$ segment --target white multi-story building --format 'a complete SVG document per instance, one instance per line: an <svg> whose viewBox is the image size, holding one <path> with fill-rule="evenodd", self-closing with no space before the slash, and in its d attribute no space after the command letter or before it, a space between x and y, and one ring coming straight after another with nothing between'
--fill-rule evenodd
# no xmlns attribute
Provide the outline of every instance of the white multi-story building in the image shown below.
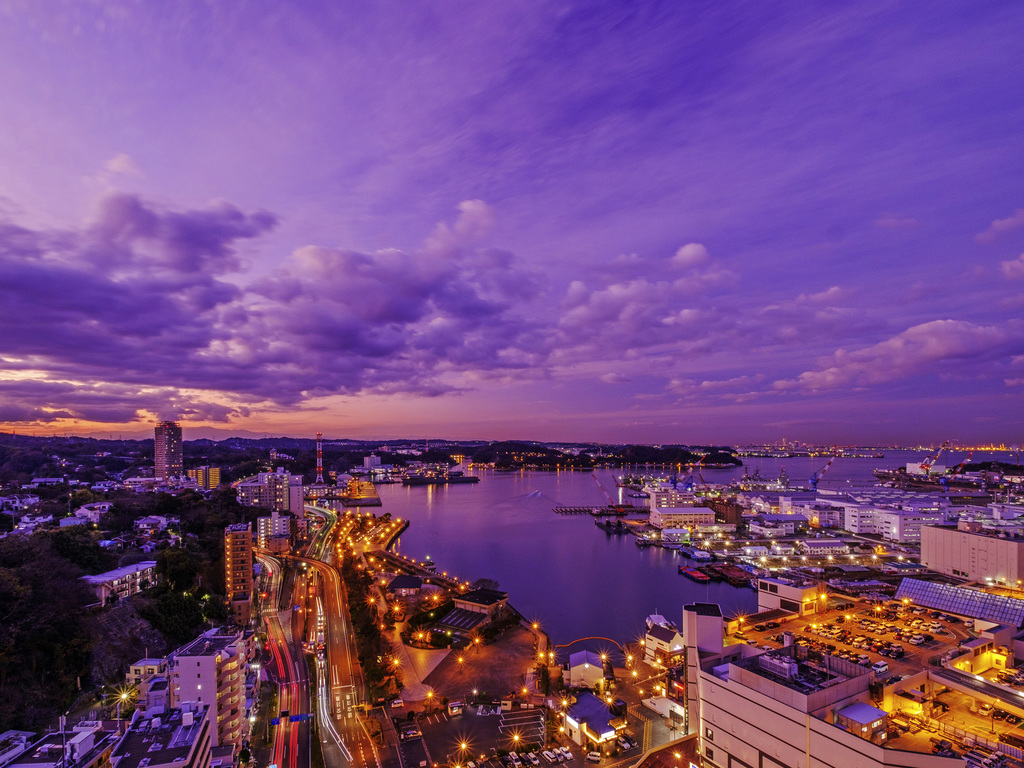
<svg viewBox="0 0 1024 768"><path fill-rule="evenodd" d="M856 504L845 505L845 522L843 527L851 533L880 535L884 540L899 543L916 544L920 542L922 525L940 525L946 517L942 511L921 509L881 508Z"/></svg>
<svg viewBox="0 0 1024 768"><path fill-rule="evenodd" d="M902 544L909 544L916 545L920 543L922 526L941 524L944 520L944 514L940 512L930 512L902 510L879 510L876 519L876 531L884 540Z"/></svg>
<svg viewBox="0 0 1024 768"><path fill-rule="evenodd" d="M691 491L678 489L668 484L661 484L656 487L645 486L644 490L648 495L647 506L652 509L660 507L677 507L694 506L696 502L696 495Z"/></svg>
<svg viewBox="0 0 1024 768"><path fill-rule="evenodd" d="M773 578L758 578L758 612L776 609L786 610L801 616L826 610L826 593L819 585L811 582L794 582Z"/></svg>
<svg viewBox="0 0 1024 768"><path fill-rule="evenodd" d="M239 503L248 506L261 506L280 511L286 511L301 515L304 509L304 492L301 475L293 475L279 467L276 472L260 473L254 478L243 481L235 485Z"/></svg>
<svg viewBox="0 0 1024 768"><path fill-rule="evenodd" d="M243 634L213 629L168 656L171 707L179 707L185 702L198 702L209 707L212 726L212 742L214 746L226 744L241 745L249 734L249 722L246 710L246 670L249 648Z"/></svg>
<svg viewBox="0 0 1024 768"><path fill-rule="evenodd" d="M943 574L975 581L990 581L996 584L1019 586L1024 578L1024 536L1003 531L996 533L986 531L980 523L961 522L960 526L926 526L921 529L921 563L929 569Z"/></svg>
<svg viewBox="0 0 1024 768"><path fill-rule="evenodd" d="M704 507L664 507L650 509L649 524L659 529L674 528L694 528L699 525L707 525L715 522L715 511Z"/></svg>
<svg viewBox="0 0 1024 768"><path fill-rule="evenodd" d="M142 589L155 584L158 578L156 570L157 561L145 561L100 574L81 577L93 590L98 602L104 604L125 598L138 593Z"/></svg>
<svg viewBox="0 0 1024 768"><path fill-rule="evenodd" d="M885 708L898 698L891 693L880 701L873 699L871 686L876 677L870 669L831 655L826 664L800 644L767 651L745 644L724 644L722 610L715 604L698 603L684 606L682 631L686 653L686 685L688 729L698 733L702 765L706 768L953 768L964 765L964 757L932 754L932 742L923 739L888 748L889 712ZM916 680L907 680L905 687L927 684L927 673L921 672Z"/></svg>
<svg viewBox="0 0 1024 768"><path fill-rule="evenodd" d="M268 548L271 540L277 537L287 537L291 535L293 518L290 514L282 515L275 509L270 516L257 518L257 526L256 539L258 547L264 549Z"/></svg>

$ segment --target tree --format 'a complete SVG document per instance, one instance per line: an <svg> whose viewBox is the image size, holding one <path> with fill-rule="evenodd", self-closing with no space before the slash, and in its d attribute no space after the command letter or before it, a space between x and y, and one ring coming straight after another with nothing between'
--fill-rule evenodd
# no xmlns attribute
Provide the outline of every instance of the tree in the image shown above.
<svg viewBox="0 0 1024 768"><path fill-rule="evenodd" d="M172 589L182 592L190 591L194 588L196 579L205 564L201 554L189 552L185 547L163 549L158 553L156 570L166 581Z"/></svg>

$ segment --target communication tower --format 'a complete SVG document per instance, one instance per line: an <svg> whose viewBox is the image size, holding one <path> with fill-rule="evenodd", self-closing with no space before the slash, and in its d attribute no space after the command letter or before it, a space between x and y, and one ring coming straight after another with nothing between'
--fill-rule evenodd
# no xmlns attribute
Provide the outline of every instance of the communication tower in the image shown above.
<svg viewBox="0 0 1024 768"><path fill-rule="evenodd" d="M322 442L322 433L318 432L316 435L316 475L315 484L320 485L324 485L323 474L323 465Z"/></svg>

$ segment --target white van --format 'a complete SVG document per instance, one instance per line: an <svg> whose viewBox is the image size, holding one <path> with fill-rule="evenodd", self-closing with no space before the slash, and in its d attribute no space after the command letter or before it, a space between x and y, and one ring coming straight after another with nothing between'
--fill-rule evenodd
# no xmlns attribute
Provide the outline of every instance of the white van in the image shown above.
<svg viewBox="0 0 1024 768"><path fill-rule="evenodd" d="M883 661L878 661L871 665L871 669L876 675L880 675L888 673L889 669L887 662Z"/></svg>

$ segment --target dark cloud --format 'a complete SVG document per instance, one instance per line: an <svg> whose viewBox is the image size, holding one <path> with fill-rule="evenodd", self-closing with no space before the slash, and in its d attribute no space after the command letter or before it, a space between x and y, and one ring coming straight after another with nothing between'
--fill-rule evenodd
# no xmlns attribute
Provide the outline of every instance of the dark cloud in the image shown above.
<svg viewBox="0 0 1024 768"><path fill-rule="evenodd" d="M0 341L8 378L0 381L10 421L48 421L66 417L102 422L129 421L148 413L219 421L246 414L253 404L289 406L318 394L373 392L435 395L460 388L450 377L476 370L514 369L531 360L528 335L535 330L519 310L523 298L537 295L536 279L521 269L508 252L475 247L491 228L494 213L478 200L463 204L455 222L437 227L422 252L383 251L368 253L311 246L297 249L274 274L244 287L238 242L262 235L277 223L272 213L248 214L225 202L189 212L165 211L131 194L105 197L93 222L81 231L35 232L10 224L0 227L0 322L8 331Z"/></svg>

